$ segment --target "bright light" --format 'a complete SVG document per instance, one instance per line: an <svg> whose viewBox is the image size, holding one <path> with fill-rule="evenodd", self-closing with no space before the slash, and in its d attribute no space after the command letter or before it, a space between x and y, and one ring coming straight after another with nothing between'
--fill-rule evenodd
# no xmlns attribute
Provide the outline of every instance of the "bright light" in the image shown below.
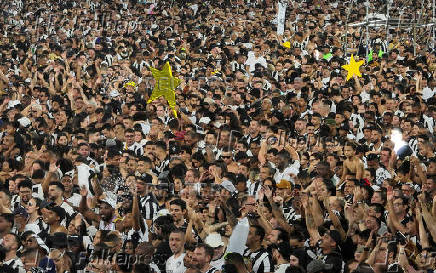
<svg viewBox="0 0 436 273"><path fill-rule="evenodd" d="M403 139L403 135L402 135L401 131L397 130L398 129L393 129L391 133L391 140L394 144L394 149L395 153L397 153L399 149L407 144Z"/></svg>

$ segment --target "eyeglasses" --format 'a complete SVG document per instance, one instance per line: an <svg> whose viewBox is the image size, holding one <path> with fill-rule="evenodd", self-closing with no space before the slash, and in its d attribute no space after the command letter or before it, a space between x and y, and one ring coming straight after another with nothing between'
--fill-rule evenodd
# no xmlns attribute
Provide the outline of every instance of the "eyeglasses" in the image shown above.
<svg viewBox="0 0 436 273"><path fill-rule="evenodd" d="M226 159L228 159L232 157L230 156L221 156L221 158Z"/></svg>

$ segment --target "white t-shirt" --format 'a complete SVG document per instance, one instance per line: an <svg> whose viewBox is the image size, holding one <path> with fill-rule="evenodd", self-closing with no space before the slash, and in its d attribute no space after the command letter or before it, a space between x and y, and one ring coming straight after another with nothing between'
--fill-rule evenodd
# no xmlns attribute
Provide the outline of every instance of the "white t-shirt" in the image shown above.
<svg viewBox="0 0 436 273"><path fill-rule="evenodd" d="M73 205L75 207L79 207L81 199L82 198L80 194L74 193L73 193L71 197L66 200Z"/></svg>
<svg viewBox="0 0 436 273"><path fill-rule="evenodd" d="M166 262L166 272L173 273L184 273L186 269L186 268L184 265L183 261L185 254L186 253L182 253L179 257L175 258L175 257L173 254Z"/></svg>
<svg viewBox="0 0 436 273"><path fill-rule="evenodd" d="M298 175L300 166L300 162L297 160L295 160L294 163L293 163L284 169L283 172L280 172L277 168L277 170L274 176L275 182L279 184L280 180L284 179L293 183L294 179L292 178L291 177L291 173L292 174L296 176Z"/></svg>
<svg viewBox="0 0 436 273"><path fill-rule="evenodd" d="M255 57L254 52L250 52L248 55L248 58L245 63L246 67L248 64L249 68L249 72L253 72L255 69L255 65L258 63L262 65L262 66L266 68L267 66L267 62L265 58L261 56L257 57Z"/></svg>

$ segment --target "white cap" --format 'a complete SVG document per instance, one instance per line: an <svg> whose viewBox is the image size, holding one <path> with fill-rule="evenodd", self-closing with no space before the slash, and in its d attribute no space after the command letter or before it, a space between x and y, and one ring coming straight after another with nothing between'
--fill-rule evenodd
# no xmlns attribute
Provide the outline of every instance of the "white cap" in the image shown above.
<svg viewBox="0 0 436 273"><path fill-rule="evenodd" d="M24 128L28 127L31 123L30 119L26 117L20 117L22 118L18 119L18 121L23 128L24 126Z"/></svg>
<svg viewBox="0 0 436 273"><path fill-rule="evenodd" d="M116 206L116 200L112 199L114 198L109 198L107 195L103 198L99 198L101 199L98 201L103 202L104 202L108 204L113 208L117 207Z"/></svg>
<svg viewBox="0 0 436 273"><path fill-rule="evenodd" d="M120 95L118 91L117 90L113 90L110 92L110 96L113 98L118 97Z"/></svg>
<svg viewBox="0 0 436 273"><path fill-rule="evenodd" d="M211 120L209 117L202 117L201 119L200 117L199 123L202 123L209 124Z"/></svg>
<svg viewBox="0 0 436 273"><path fill-rule="evenodd" d="M225 189L231 193L233 193L237 191L235 187L232 182L231 182L228 180L224 180L223 182L222 180L221 186Z"/></svg>
<svg viewBox="0 0 436 273"><path fill-rule="evenodd" d="M15 107L17 105L21 104L19 100L10 100L8 103L7 109Z"/></svg>
<svg viewBox="0 0 436 273"><path fill-rule="evenodd" d="M374 191L381 191L381 190L380 186L376 185L373 185L371 186Z"/></svg>
<svg viewBox="0 0 436 273"><path fill-rule="evenodd" d="M210 246L210 247L215 248L222 246L226 245L225 244L222 240L222 238L220 234L218 233L210 233L205 239L205 243Z"/></svg>

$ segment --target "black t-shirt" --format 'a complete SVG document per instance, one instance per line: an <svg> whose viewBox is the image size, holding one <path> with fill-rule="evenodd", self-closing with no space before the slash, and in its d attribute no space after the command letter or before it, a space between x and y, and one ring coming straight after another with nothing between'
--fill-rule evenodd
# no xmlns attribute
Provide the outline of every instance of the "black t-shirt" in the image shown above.
<svg viewBox="0 0 436 273"><path fill-rule="evenodd" d="M156 251L153 256L153 261L158 267L161 272L165 272L165 268L166 262L173 254L170 248L169 243L168 241L163 241L157 246Z"/></svg>
<svg viewBox="0 0 436 273"><path fill-rule="evenodd" d="M332 264L333 266L333 268L329 271L327 272L332 273L339 273L343 272L344 267L344 263L341 254L337 252L333 252L328 254L327 254L324 259L324 263L327 264Z"/></svg>

